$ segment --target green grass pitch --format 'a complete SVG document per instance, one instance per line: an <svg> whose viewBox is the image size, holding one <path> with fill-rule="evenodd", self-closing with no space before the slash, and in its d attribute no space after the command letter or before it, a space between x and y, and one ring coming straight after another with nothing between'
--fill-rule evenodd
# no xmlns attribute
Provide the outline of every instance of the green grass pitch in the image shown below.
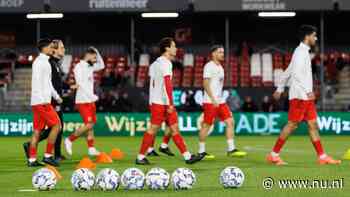
<svg viewBox="0 0 350 197"><path fill-rule="evenodd" d="M158 158L149 158L153 165L145 167L137 166L145 172L152 167L162 167L170 173L178 167L188 167L193 170L197 178L197 182L192 190L184 191L174 191L171 187L164 191L153 191L146 189L139 191L126 191L121 187L115 192L103 192L99 191L79 192L73 191L70 182L70 177L77 163L87 152L85 140L79 139L73 146L73 156L71 160L64 161L59 169L64 178L58 182L55 190L44 192L24 192L19 190L32 189L31 182L31 176L35 169L26 167L22 147L22 143L29 138L17 137L0 137L0 196L4 197L13 196L48 196L52 197L71 196L116 196L149 197L153 196L166 197L190 196L195 197L214 197L261 196L277 197L282 196L350 196L350 180L349 161L344 161L340 166L320 166L316 164L316 158L314 150L307 136L294 136L289 139L281 155L290 165L284 166L270 166L265 161L265 156L275 142L276 136L238 136L235 141L239 148L248 151L248 156L244 158L229 158L225 155L226 141L223 136L208 137L207 146L207 151L216 155L216 159L211 161L203 161L194 165L186 165L180 156L172 157L162 156ZM121 148L127 156L121 161L115 161L111 164L100 164L94 172L95 174L101 169L107 167L113 168L121 174L126 168L134 167L134 160L138 150L141 137L96 137L96 146L102 151L109 152L113 148ZM271 177L276 180L281 179L334 179L343 178L344 184L343 189L280 189L276 186L270 190L265 190L262 185L264 177ZM240 189L223 189L218 180L220 171L227 166L237 166L242 169L245 174L245 183ZM327 153L339 159L349 147L350 136L323 136L322 141ZM185 137L187 144L192 151L197 151L197 137ZM46 141L39 147L39 156L41 157ZM175 153L176 149L171 141L171 148ZM162 138L157 138L159 144Z"/></svg>

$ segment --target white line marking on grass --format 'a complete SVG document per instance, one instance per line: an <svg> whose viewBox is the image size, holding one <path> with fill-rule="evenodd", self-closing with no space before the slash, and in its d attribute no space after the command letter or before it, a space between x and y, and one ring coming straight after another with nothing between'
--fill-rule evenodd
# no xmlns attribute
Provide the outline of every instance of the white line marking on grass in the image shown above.
<svg viewBox="0 0 350 197"><path fill-rule="evenodd" d="M30 189L19 189L18 192L35 192L38 190Z"/></svg>

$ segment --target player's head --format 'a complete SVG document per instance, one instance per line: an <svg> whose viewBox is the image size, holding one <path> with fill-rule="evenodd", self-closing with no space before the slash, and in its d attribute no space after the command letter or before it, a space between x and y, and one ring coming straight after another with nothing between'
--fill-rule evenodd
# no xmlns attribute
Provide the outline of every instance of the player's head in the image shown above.
<svg viewBox="0 0 350 197"><path fill-rule="evenodd" d="M91 47L90 47L85 51L83 59L91 65L95 64L97 61L97 52Z"/></svg>
<svg viewBox="0 0 350 197"><path fill-rule="evenodd" d="M177 52L176 44L173 38L169 37L166 37L162 39L161 40L159 44L160 53L163 55L166 54L170 57L172 58L176 56L176 50Z"/></svg>
<svg viewBox="0 0 350 197"><path fill-rule="evenodd" d="M39 52L50 56L50 54L51 56L53 51L52 44L52 40L47 38L43 39L40 39L37 44L37 49L38 47Z"/></svg>
<svg viewBox="0 0 350 197"><path fill-rule="evenodd" d="M310 46L314 46L316 44L317 38L317 28L313 26L309 25L302 25L299 29L299 40Z"/></svg>
<svg viewBox="0 0 350 197"><path fill-rule="evenodd" d="M211 56L214 61L224 61L224 47L221 45L216 45L212 46L210 50Z"/></svg>
<svg viewBox="0 0 350 197"><path fill-rule="evenodd" d="M65 48L62 40L56 39L55 38L52 42L53 50L53 56L57 58L62 59L64 57L65 53Z"/></svg>

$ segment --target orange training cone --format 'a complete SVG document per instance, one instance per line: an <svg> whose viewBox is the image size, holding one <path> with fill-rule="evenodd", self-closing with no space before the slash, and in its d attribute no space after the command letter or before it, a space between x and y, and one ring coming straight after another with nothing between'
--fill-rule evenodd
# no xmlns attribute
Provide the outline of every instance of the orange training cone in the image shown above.
<svg viewBox="0 0 350 197"><path fill-rule="evenodd" d="M46 165L45 167L52 171L56 176L57 180L61 180L63 178L61 174L59 172L55 167L50 165Z"/></svg>
<svg viewBox="0 0 350 197"><path fill-rule="evenodd" d="M85 168L90 169L92 170L96 168L96 164L87 157L84 157L79 163L76 168L76 169Z"/></svg>
<svg viewBox="0 0 350 197"><path fill-rule="evenodd" d="M113 162L110 156L107 154L103 152L101 152L97 157L96 159L96 163L111 163Z"/></svg>
<svg viewBox="0 0 350 197"><path fill-rule="evenodd" d="M110 155L112 159L116 160L120 160L124 158L124 153L119 149L116 148L112 149L112 150Z"/></svg>

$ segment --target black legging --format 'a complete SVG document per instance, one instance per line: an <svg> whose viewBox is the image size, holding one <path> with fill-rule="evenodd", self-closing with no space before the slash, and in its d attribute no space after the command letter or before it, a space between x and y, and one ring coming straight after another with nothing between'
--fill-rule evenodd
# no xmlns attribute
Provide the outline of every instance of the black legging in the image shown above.
<svg viewBox="0 0 350 197"><path fill-rule="evenodd" d="M63 112L61 111L56 111L60 119L61 125L61 129L58 134L55 143L55 155L54 153L55 158L60 157L62 156L61 151L61 146L63 130L64 123L63 122ZM50 134L51 128L47 128L49 129L46 129L42 132L41 133L39 138L39 142L40 142L48 138L49 134Z"/></svg>

